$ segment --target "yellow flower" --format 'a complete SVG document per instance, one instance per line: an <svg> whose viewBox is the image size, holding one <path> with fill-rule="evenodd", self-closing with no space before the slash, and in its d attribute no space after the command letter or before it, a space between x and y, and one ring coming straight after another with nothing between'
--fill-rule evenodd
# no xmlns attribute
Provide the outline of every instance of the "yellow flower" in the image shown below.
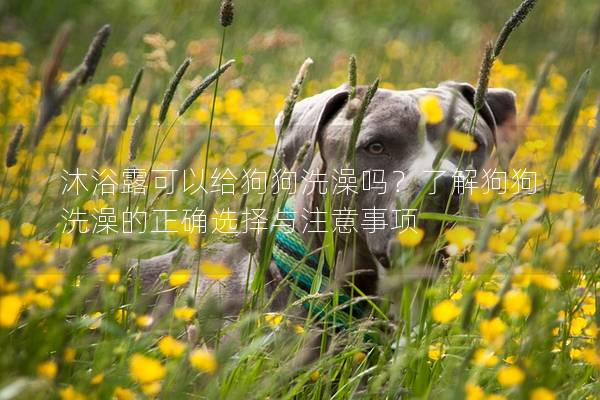
<svg viewBox="0 0 600 400"><path fill-rule="evenodd" d="M10 222L6 219L2 218L1 220L0 218L0 244L1 246L5 246L7 244L10 237Z"/></svg>
<svg viewBox="0 0 600 400"><path fill-rule="evenodd" d="M98 373L91 378L90 383L93 385L98 385L102 383L104 379L104 374L102 373Z"/></svg>
<svg viewBox="0 0 600 400"><path fill-rule="evenodd" d="M96 212L96 213L100 211L104 208L108 208L108 204L102 199L99 199L95 200L90 200L86 201L83 205L83 209L88 212L91 213Z"/></svg>
<svg viewBox="0 0 600 400"><path fill-rule="evenodd" d="M171 287L175 287L179 286L184 285L190 280L191 274L190 270L186 269L179 269L172 272L169 277L169 283Z"/></svg>
<svg viewBox="0 0 600 400"><path fill-rule="evenodd" d="M570 330L569 332L571 336L577 336L582 334L584 328L587 326L588 322L585 318L581 317L576 317L571 320Z"/></svg>
<svg viewBox="0 0 600 400"><path fill-rule="evenodd" d="M112 65L116 67L120 67L124 65L128 62L128 57L126 53L119 51L113 54L110 60Z"/></svg>
<svg viewBox="0 0 600 400"><path fill-rule="evenodd" d="M141 328L146 328L152 325L153 321L153 317L149 315L141 315L136 318L136 325Z"/></svg>
<svg viewBox="0 0 600 400"><path fill-rule="evenodd" d="M58 393L61 399L62 400L85 400L86 396L76 390L75 390L73 386L69 385L69 386L63 389L60 389Z"/></svg>
<svg viewBox="0 0 600 400"><path fill-rule="evenodd" d="M530 276L531 282L541 288L549 290L557 290L560 286L560 282L558 278L553 274L540 269L533 269Z"/></svg>
<svg viewBox="0 0 600 400"><path fill-rule="evenodd" d="M162 388L162 386L161 382L153 382L151 383L142 385L141 389L144 394L150 398L155 397L159 394Z"/></svg>
<svg viewBox="0 0 600 400"><path fill-rule="evenodd" d="M91 251L91 254L93 258L99 258L105 256L112 256L112 253L107 245L102 245L95 248Z"/></svg>
<svg viewBox="0 0 600 400"><path fill-rule="evenodd" d="M361 363L365 360L367 356L366 353L362 352L363 351L359 351L354 354L353 360L356 364L360 364Z"/></svg>
<svg viewBox="0 0 600 400"><path fill-rule="evenodd" d="M504 342L504 334L507 328L503 321L500 318L496 317L490 320L485 320L481 322L479 326L483 341L490 346L494 348L498 348L502 346Z"/></svg>
<svg viewBox="0 0 600 400"><path fill-rule="evenodd" d="M264 317L265 321L273 328L274 328L280 325L283 320L283 314L279 313L266 313Z"/></svg>
<svg viewBox="0 0 600 400"><path fill-rule="evenodd" d="M210 374L214 374L217 369L217 362L215 357L213 353L207 350L199 348L191 352L189 359L190 364L195 368L204 373Z"/></svg>
<svg viewBox="0 0 600 400"><path fill-rule="evenodd" d="M118 400L135 400L136 398L135 392L132 391L132 390L117 386L113 392L113 396Z"/></svg>
<svg viewBox="0 0 600 400"><path fill-rule="evenodd" d="M450 255L457 255L469 246L473 244L475 237L475 232L467 227L461 226L456 226L446 231L444 234L446 238L449 243L447 250Z"/></svg>
<svg viewBox="0 0 600 400"><path fill-rule="evenodd" d="M179 307L174 309L174 314L175 318L184 321L189 321L195 316L196 312L196 310L192 308L188 307Z"/></svg>
<svg viewBox="0 0 600 400"><path fill-rule="evenodd" d="M72 247L74 238L72 234L68 233L63 233L60 238L58 243L59 247L64 248L68 248Z"/></svg>
<svg viewBox="0 0 600 400"><path fill-rule="evenodd" d="M228 279L232 272L231 268L225 265L220 263L216 263L208 261L205 261L200 264L200 270L202 274L207 278L213 280L223 280Z"/></svg>
<svg viewBox="0 0 600 400"><path fill-rule="evenodd" d="M476 262L472 260L469 261L459 262L456 263L457 268L461 271L466 274L471 274L477 271L478 266Z"/></svg>
<svg viewBox="0 0 600 400"><path fill-rule="evenodd" d="M77 149L82 153L89 152L94 149L96 145L96 142L92 136L85 134L87 135L79 135L77 138Z"/></svg>
<svg viewBox="0 0 600 400"><path fill-rule="evenodd" d="M530 400L555 400L556 398L555 394L550 390L546 388L542 387L540 387L533 390L530 395Z"/></svg>
<svg viewBox="0 0 600 400"><path fill-rule="evenodd" d="M90 330L94 330L98 329L101 325L102 321L102 313L98 311L93 313L89 316L87 317L89 320L89 328Z"/></svg>
<svg viewBox="0 0 600 400"><path fill-rule="evenodd" d="M483 308L489 309L495 306L499 302L499 297L495 293L488 291L483 291L479 290L475 292L475 299L478 304Z"/></svg>
<svg viewBox="0 0 600 400"><path fill-rule="evenodd" d="M34 235L36 231L36 227L34 224L26 222L26 223L21 224L20 229L21 235L24 237L30 237Z"/></svg>
<svg viewBox="0 0 600 400"><path fill-rule="evenodd" d="M485 393L481 387L472 383L469 383L465 384L465 390L466 396L465 400L484 400L485 397Z"/></svg>
<svg viewBox="0 0 600 400"><path fill-rule="evenodd" d="M177 358L181 356L185 350L186 346L183 342L177 340L171 336L164 336L158 343L159 349L164 356L167 357Z"/></svg>
<svg viewBox="0 0 600 400"><path fill-rule="evenodd" d="M580 236L580 240L584 243L600 243L600 227L594 227L596 228L591 228L581 231Z"/></svg>
<svg viewBox="0 0 600 400"><path fill-rule="evenodd" d="M406 247L414 247L420 244L423 239L425 233L423 229L419 228L412 229L406 229L402 230L396 235L396 239L400 242L400 244Z"/></svg>
<svg viewBox="0 0 600 400"><path fill-rule="evenodd" d="M129 365L130 374L135 381L141 384L146 384L162 380L166 374L166 368L157 360L138 353L132 355Z"/></svg>
<svg viewBox="0 0 600 400"><path fill-rule="evenodd" d="M36 288L43 290L51 290L62 285L64 280L64 272L55 267L48 267L41 272L36 274L34 278L34 284Z"/></svg>
<svg viewBox="0 0 600 400"><path fill-rule="evenodd" d="M595 297L591 296L586 296L583 303L581 307L584 315L593 316L595 315L596 311L596 302Z"/></svg>
<svg viewBox="0 0 600 400"><path fill-rule="evenodd" d="M311 381L315 382L319 379L321 375L319 371L317 370L313 370L315 371L311 372L310 377Z"/></svg>
<svg viewBox="0 0 600 400"><path fill-rule="evenodd" d="M471 152L477 149L477 144L474 139L472 135L458 131L454 130L449 132L447 136L447 143L452 147L458 150L465 152Z"/></svg>
<svg viewBox="0 0 600 400"><path fill-rule="evenodd" d="M508 254L512 252L513 248L510 244L510 242L504 235L498 234L491 235L488 241L488 247L492 252L502 254Z"/></svg>
<svg viewBox="0 0 600 400"><path fill-rule="evenodd" d="M52 307L54 303L54 299L46 292L39 292L34 294L32 298L33 302L34 303L39 307L43 309L48 309Z"/></svg>
<svg viewBox="0 0 600 400"><path fill-rule="evenodd" d="M27 265L23 265L23 267L29 266L35 262L48 262L52 260L53 255L48 246L44 242L37 240L28 240L22 244L23 250L21 254L26 255L29 262Z"/></svg>
<svg viewBox="0 0 600 400"><path fill-rule="evenodd" d="M120 269L118 268L112 268L106 273L105 278L106 283L113 285L119 283L120 279Z"/></svg>
<svg viewBox="0 0 600 400"><path fill-rule="evenodd" d="M0 296L0 327L9 328L14 326L18 321L22 310L23 302L21 298L17 295L8 295L4 296Z"/></svg>
<svg viewBox="0 0 600 400"><path fill-rule="evenodd" d="M292 327L295 333L300 335L301 333L302 335L305 331L304 327L301 325L297 324L293 324Z"/></svg>
<svg viewBox="0 0 600 400"><path fill-rule="evenodd" d="M7 42L2 41L0 44L0 57L3 56L10 57L14 58L23 55L24 50L22 44L18 42L12 41L5 41Z"/></svg>
<svg viewBox="0 0 600 400"><path fill-rule="evenodd" d="M583 357L586 362L597 369L600 369L600 355L596 350L595 348L588 348L583 350Z"/></svg>
<svg viewBox="0 0 600 400"><path fill-rule="evenodd" d="M526 221L530 219L535 218L541 213L542 209L539 205L532 203L524 201L516 201L510 205L510 212L517 217L522 221Z"/></svg>
<svg viewBox="0 0 600 400"><path fill-rule="evenodd" d="M444 113L439 100L437 96L433 95L425 95L419 100L419 104L420 110L427 124L436 124L441 123L444 117Z"/></svg>
<svg viewBox="0 0 600 400"><path fill-rule="evenodd" d="M516 362L516 357L514 356L508 356L503 360L507 363L512 365L513 364Z"/></svg>
<svg viewBox="0 0 600 400"><path fill-rule="evenodd" d="M503 300L503 306L508 315L512 317L528 316L531 311L531 300L527 293L517 290L513 289L506 293Z"/></svg>
<svg viewBox="0 0 600 400"><path fill-rule="evenodd" d="M9 293L13 292L17 290L19 286L17 282L11 281L6 278L4 274L0 273L0 293Z"/></svg>
<svg viewBox="0 0 600 400"><path fill-rule="evenodd" d="M489 189L484 190L484 188L480 187L476 187L471 190L470 195L470 201L476 204L486 204L493 200L494 196L493 190Z"/></svg>
<svg viewBox="0 0 600 400"><path fill-rule="evenodd" d="M76 357L76 351L75 349L71 347L66 347L63 354L63 359L65 363L70 364L74 362Z"/></svg>
<svg viewBox="0 0 600 400"><path fill-rule="evenodd" d="M478 366L485 367L491 367L495 366L498 362L498 358L493 351L486 349L481 348L476 350L473 356L473 363Z"/></svg>
<svg viewBox="0 0 600 400"><path fill-rule="evenodd" d="M463 297L463 293L459 290L458 290L450 296L450 299L455 301L459 301Z"/></svg>
<svg viewBox="0 0 600 400"><path fill-rule="evenodd" d="M505 366L500 369L497 374L497 378L499 383L504 387L510 387L518 385L522 383L525 378L525 374L519 367L515 366Z"/></svg>
<svg viewBox="0 0 600 400"><path fill-rule="evenodd" d="M50 360L40 363L37 367L37 374L41 377L48 379L54 379L56 376L58 371L58 367L55 361Z"/></svg>
<svg viewBox="0 0 600 400"><path fill-rule="evenodd" d="M128 317L129 316L129 312L127 309L123 308L120 308L116 310L114 314L115 321L119 323L123 323Z"/></svg>
<svg viewBox="0 0 600 400"><path fill-rule="evenodd" d="M460 314L460 308L457 307L453 301L449 300L445 300L433 307L432 312L432 316L434 320L439 323L447 323L457 318Z"/></svg>
<svg viewBox="0 0 600 400"><path fill-rule="evenodd" d="M434 361L436 361L440 359L445 355L445 351L443 343L442 344L441 342L430 345L428 351L428 358Z"/></svg>

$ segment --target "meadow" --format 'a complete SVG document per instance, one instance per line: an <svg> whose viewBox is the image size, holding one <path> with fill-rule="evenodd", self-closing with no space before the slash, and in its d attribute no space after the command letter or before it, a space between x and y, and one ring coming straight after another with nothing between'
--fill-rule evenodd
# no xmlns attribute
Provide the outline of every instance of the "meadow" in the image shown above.
<svg viewBox="0 0 600 400"><path fill-rule="evenodd" d="M80 2L10 1L2 7L0 59L0 399L268 398L273 399L369 398L514 399L596 399L600 394L599 288L600 236L597 195L600 188L600 131L599 84L600 8L593 2L542 2L518 15L520 27L509 25L520 2L409 1L402 7L389 0L370 6L362 2L289 1L284 4L240 4L181 1L163 7L156 2ZM480 90L500 86L516 91L522 141L510 168L536 175L535 193L519 193L519 176L513 176L496 192L473 191L465 201L480 208L479 216L428 215L448 225L432 243L424 244L418 230L397 236L390 274L368 318L353 320L342 330L287 314L270 312L258 275L239 315L230 316L227 303L215 298L189 299L185 287L193 286L194 274L175 265L158 278L165 288L178 294L175 307L163 318L155 319L140 289L140 271L127 263L189 245L201 256L194 269L217 285L232 273L228 266L204 261L202 252L214 243L239 241L234 232L239 220L229 212L250 206L268 209L267 222L285 201L285 194L244 192L244 170L269 171L280 165L275 149L279 142L272 123L279 112L290 113L298 100L344 83L368 85L378 77L380 88L406 89L434 85L445 79L470 81ZM331 342L315 361L306 361L305 344L324 331ZM158 217L142 232L134 218L131 232L124 232L127 213L135 208ZM449 254L445 267L434 274L422 261L442 248ZM208 230L200 233L189 213L204 209ZM203 193L194 187L226 182L234 190ZM322 255L335 265L335 240L330 235ZM422 105L423 120L433 124L434 104ZM258 242L257 257L273 250L267 239ZM86 267L92 259L108 259L91 272ZM274 176L266 175L261 183L268 189ZM215 170L229 170L229 177L212 175ZM468 152L469 144L447 143ZM170 217L164 210L179 210Z"/></svg>

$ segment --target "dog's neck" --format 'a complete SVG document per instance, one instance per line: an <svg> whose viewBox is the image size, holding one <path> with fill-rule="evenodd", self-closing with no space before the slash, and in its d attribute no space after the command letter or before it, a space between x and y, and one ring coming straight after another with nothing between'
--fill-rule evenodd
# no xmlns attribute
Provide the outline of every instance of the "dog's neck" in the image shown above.
<svg viewBox="0 0 600 400"><path fill-rule="evenodd" d="M334 275L333 283L338 287L345 287L349 286L348 282L351 282L366 295L376 295L378 284L378 268L366 245L365 240L357 233L356 240L352 240L352 234L344 234L337 237L336 261L334 266L330 266ZM307 246L314 250L322 249L324 240L324 234L319 232L310 232L312 228L306 218L307 211L324 210L324 200L317 187L308 187L315 184L304 181L299 185L293 199L296 231L300 232ZM320 157L316 154L317 162L312 164L311 171L322 171ZM303 193L312 193L307 196Z"/></svg>

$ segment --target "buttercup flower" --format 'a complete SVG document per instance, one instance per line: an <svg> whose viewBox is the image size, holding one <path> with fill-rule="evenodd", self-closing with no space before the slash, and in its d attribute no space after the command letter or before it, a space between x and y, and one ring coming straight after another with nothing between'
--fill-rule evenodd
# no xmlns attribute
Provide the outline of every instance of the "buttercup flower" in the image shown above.
<svg viewBox="0 0 600 400"><path fill-rule="evenodd" d="M519 367L515 366L507 366L501 368L498 372L497 377L498 381L502 386L507 387L515 386L521 384L525 378L525 374Z"/></svg>
<svg viewBox="0 0 600 400"><path fill-rule="evenodd" d="M426 122L433 125L442 122L444 115L439 99L434 95L426 95L420 99L419 104L421 112Z"/></svg>
<svg viewBox="0 0 600 400"><path fill-rule="evenodd" d="M17 295L8 295L4 296L0 296L0 328L9 328L14 326L18 321L22 310L23 304L23 300Z"/></svg>
<svg viewBox="0 0 600 400"><path fill-rule="evenodd" d="M513 289L506 293L503 299L503 306L508 315L513 317L517 317L528 316L531 311L531 300L527 293L517 290Z"/></svg>
<svg viewBox="0 0 600 400"><path fill-rule="evenodd" d="M191 276L191 271L188 269L179 269L172 272L169 277L169 283L171 287L175 287L185 285L189 280Z"/></svg>
<svg viewBox="0 0 600 400"><path fill-rule="evenodd" d="M146 384L162 380L166 374L166 369L159 361L141 354L137 353L131 356L129 364L129 369L131 377L140 384Z"/></svg>
<svg viewBox="0 0 600 400"><path fill-rule="evenodd" d="M217 362L215 357L213 353L207 350L199 348L191 352L189 357L189 361L192 366L198 370L204 373L210 374L214 374L217 369Z"/></svg>
<svg viewBox="0 0 600 400"><path fill-rule="evenodd" d="M202 275L209 279L214 280L223 280L228 279L232 272L230 267L220 263L216 263L208 261L205 261L200 264L200 270Z"/></svg>
<svg viewBox="0 0 600 400"><path fill-rule="evenodd" d="M447 142L449 145L457 150L464 152L471 152L477 149L477 144L475 140L472 135L454 130L449 132L447 138Z"/></svg>
<svg viewBox="0 0 600 400"><path fill-rule="evenodd" d="M175 318L184 321L190 321L196 314L196 310L192 308L188 307L179 307L174 309L174 314Z"/></svg>
<svg viewBox="0 0 600 400"><path fill-rule="evenodd" d="M460 314L460 308L456 306L454 302L450 300L445 300L433 307L432 312L432 316L434 320L439 323L447 323L457 318Z"/></svg>
<svg viewBox="0 0 600 400"><path fill-rule="evenodd" d="M412 229L406 229L402 230L396 235L396 239L400 242L400 244L406 247L414 247L420 244L423 239L425 233L423 229L419 228Z"/></svg>
<svg viewBox="0 0 600 400"><path fill-rule="evenodd" d="M58 371L58 367L55 361L50 360L50 361L43 362L38 365L37 370L37 374L42 377L48 379L54 379L56 376Z"/></svg>
<svg viewBox="0 0 600 400"><path fill-rule="evenodd" d="M158 347L162 354L166 357L177 358L181 356L185 350L186 347L184 343L176 339L171 336L164 336L158 343Z"/></svg>

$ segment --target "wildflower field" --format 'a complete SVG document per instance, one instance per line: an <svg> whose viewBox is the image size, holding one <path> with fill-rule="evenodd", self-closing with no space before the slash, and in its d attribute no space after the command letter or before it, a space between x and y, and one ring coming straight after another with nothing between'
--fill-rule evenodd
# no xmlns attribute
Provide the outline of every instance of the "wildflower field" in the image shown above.
<svg viewBox="0 0 600 400"><path fill-rule="evenodd" d="M600 79L600 8L595 1L502 1L489 4L472 0L345 2L291 1L280 4L222 1L55 2L10 0L0 7L0 328L0 399L142 399L146 398L295 399L600 399L600 251ZM273 299L264 295L264 268L271 260L276 218L290 194L274 181L288 171L277 151L286 133L285 119L300 100L340 85L367 85L353 121L359 130L373 90L434 87L443 80L470 81L480 95L490 88L508 88L517 94L516 130L520 144L500 185L492 190L473 189L461 197L461 209L477 208L477 215L422 212L420 221L435 220L443 225L433 238L418 226L397 231L385 277L378 282L378 296L368 296L368 314L335 327L311 314L299 317L292 309L305 301L300 294L289 299L289 308L273 311ZM233 265L208 260L212 248L243 241L259 268L238 299L225 299L213 294L234 274ZM144 291L144 274L137 261L186 248L197 256L189 263L179 253L151 284L159 300ZM342 254L329 208L317 264L334 269ZM435 95L419 103L422 127L440 125L446 116ZM471 135L451 130L443 147L466 155L477 148ZM165 296L175 303L159 315L156 310ZM327 296L313 280L308 297ZM211 282L207 294L198 294L199 280ZM239 233L242 224L260 227L259 231ZM316 340L319 353L312 358L307 347ZM283 129L276 131L274 121L282 111Z"/></svg>

